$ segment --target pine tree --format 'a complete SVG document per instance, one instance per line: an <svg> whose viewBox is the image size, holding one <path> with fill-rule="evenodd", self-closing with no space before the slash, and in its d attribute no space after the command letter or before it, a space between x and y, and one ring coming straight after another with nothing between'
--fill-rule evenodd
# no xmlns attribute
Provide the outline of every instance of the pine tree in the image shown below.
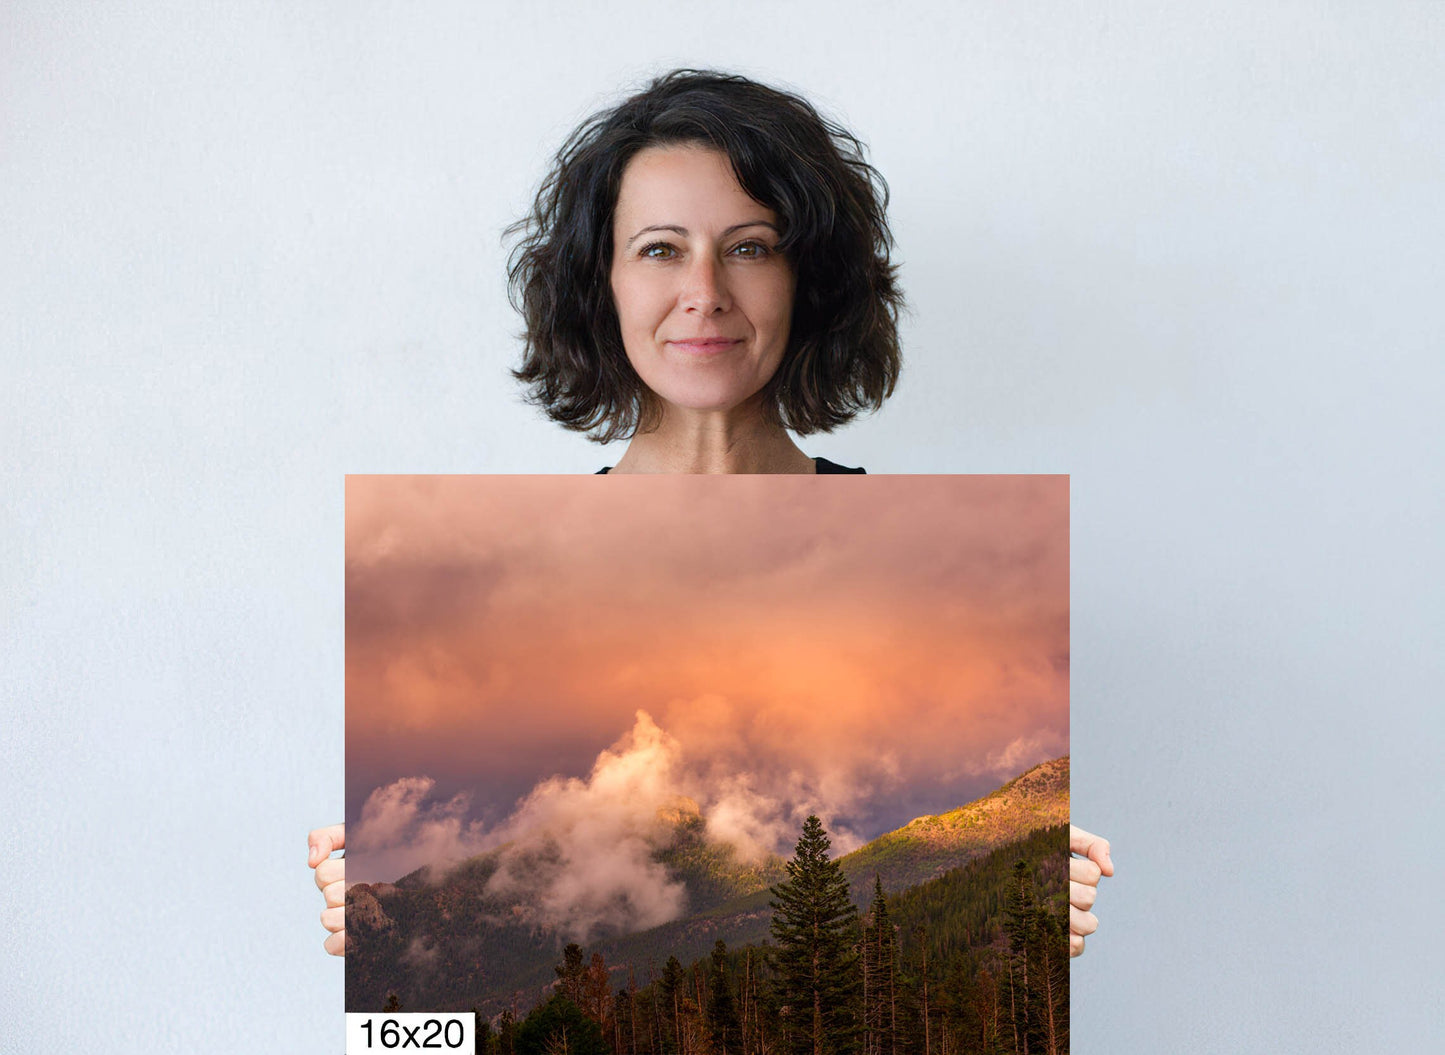
<svg viewBox="0 0 1445 1055"><path fill-rule="evenodd" d="M1000 989L998 981L986 966L981 966L975 976L970 1005L970 1014L977 1031L977 1042L974 1049L979 1052L991 1053L1003 1050L1003 1030L1000 1020Z"/></svg>
<svg viewBox="0 0 1445 1055"><path fill-rule="evenodd" d="M630 1034L635 1037L635 1023L632 1010L632 1002L627 986L622 986L617 988L611 997L611 1005L609 1017L611 1024L611 1046L614 1053L631 1052L635 1054L638 1049L634 1038L629 1045L626 1041Z"/></svg>
<svg viewBox="0 0 1445 1055"><path fill-rule="evenodd" d="M497 1055L515 1055L515 1041L517 1025L514 1013L510 1008L503 1010L499 1020L497 1051Z"/></svg>
<svg viewBox="0 0 1445 1055"><path fill-rule="evenodd" d="M786 865L788 880L773 888L771 933L778 944L775 956L780 994L788 1012L788 1043L797 1055L839 1055L857 1049L857 1007L861 979L856 960L860 937L856 910L846 879L838 863L829 859L830 842L819 818L810 815L805 822L793 857Z"/></svg>
<svg viewBox="0 0 1445 1055"><path fill-rule="evenodd" d="M864 921L864 937L862 958L864 1050L865 1055L896 1055L898 1046L897 999L897 945L894 927L890 919L880 877L875 874L875 894Z"/></svg>
<svg viewBox="0 0 1445 1055"><path fill-rule="evenodd" d="M1014 866L1004 927L1009 940L1010 1006L1016 1051L1021 1055L1039 1055L1047 1046L1043 1041L1044 1027L1042 1006L1044 1002L1040 973L1041 939L1031 869L1027 861L1019 860Z"/></svg>
<svg viewBox="0 0 1445 1055"><path fill-rule="evenodd" d="M706 1012L710 1044L713 1055L740 1055L742 1044L741 1029L726 963L727 950L724 942L718 939L712 953L707 995Z"/></svg>
<svg viewBox="0 0 1445 1055"><path fill-rule="evenodd" d="M603 956L600 952L594 952L582 977L582 998L580 1005L588 1016L598 1023L605 1035L610 1032L611 1025L608 1013L610 1000L610 974Z"/></svg>
<svg viewBox="0 0 1445 1055"><path fill-rule="evenodd" d="M663 1051L671 1055L681 1050L681 1019L682 1003L685 997L685 973L680 961L674 955L669 957L664 967L662 978L658 986L663 1002L661 1011L663 1042Z"/></svg>
<svg viewBox="0 0 1445 1055"><path fill-rule="evenodd" d="M627 987L618 990L618 1005L619 1011L616 1017L622 1021L624 1012L621 1010L625 1007L626 1032L629 1042L627 1049L634 1055L639 1055L637 1020L638 1013L637 998L638 988L634 971L629 967ZM620 1041L616 1048L620 1051L624 1049Z"/></svg>
<svg viewBox="0 0 1445 1055"><path fill-rule="evenodd" d="M531 1011L517 1030L515 1044L518 1055L611 1055L603 1031L575 1004L561 993L555 993L548 1001Z"/></svg>
<svg viewBox="0 0 1445 1055"><path fill-rule="evenodd" d="M583 960L583 949L578 943L572 942L567 944L563 951L563 962L553 967L559 982L559 989L572 1003L580 1007L585 1003L584 988L587 969Z"/></svg>
<svg viewBox="0 0 1445 1055"><path fill-rule="evenodd" d="M919 977L921 989L921 1019L923 1034L923 1055L932 1055L932 1034L930 1017L931 1011L929 996L928 938L927 928L921 924L915 928L915 938L920 950L920 959Z"/></svg>
<svg viewBox="0 0 1445 1055"><path fill-rule="evenodd" d="M1066 925L1043 906L1035 908L1035 934L1037 938L1035 975L1039 1004L1039 1024L1045 1055L1060 1055L1068 1050L1068 969Z"/></svg>

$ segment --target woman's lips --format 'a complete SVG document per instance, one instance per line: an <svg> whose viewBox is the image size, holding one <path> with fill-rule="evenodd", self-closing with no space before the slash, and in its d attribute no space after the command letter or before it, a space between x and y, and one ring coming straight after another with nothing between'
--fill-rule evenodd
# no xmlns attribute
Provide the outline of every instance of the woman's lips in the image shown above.
<svg viewBox="0 0 1445 1055"><path fill-rule="evenodd" d="M683 339L669 340L667 344L685 352L698 355L705 355L716 354L742 343L739 339L714 337L710 338Z"/></svg>

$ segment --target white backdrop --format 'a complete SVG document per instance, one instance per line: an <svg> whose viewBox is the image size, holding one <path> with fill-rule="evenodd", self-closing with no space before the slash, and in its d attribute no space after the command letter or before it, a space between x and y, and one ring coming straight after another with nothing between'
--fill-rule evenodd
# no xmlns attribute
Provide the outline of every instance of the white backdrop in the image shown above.
<svg viewBox="0 0 1445 1055"><path fill-rule="evenodd" d="M630 3L609 5L325 4L15 4L0 9L0 705L0 1007L0 1051L333 1051L341 1046L342 964L325 956L303 847L306 829L339 818L342 799L342 480L346 472L588 472L617 458L523 407L505 371L518 354L499 234L524 208L552 150L581 117L652 74L680 64L725 67L800 90L863 137L887 179L907 296L906 372L896 399L878 416L804 448L876 472L1065 472L1073 475L1074 819L1113 838L1119 874L1100 896L1101 932L1073 970L1075 1052L1422 1051L1441 1035L1440 849L1442 722L1442 248L1445 241L1445 8L1438 4Z"/></svg>

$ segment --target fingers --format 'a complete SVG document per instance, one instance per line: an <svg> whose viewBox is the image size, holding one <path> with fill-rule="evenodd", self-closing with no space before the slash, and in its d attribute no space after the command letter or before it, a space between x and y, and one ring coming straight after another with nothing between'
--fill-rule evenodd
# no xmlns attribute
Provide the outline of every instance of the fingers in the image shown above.
<svg viewBox="0 0 1445 1055"><path fill-rule="evenodd" d="M323 890L330 885L345 880L345 864L344 859L325 859L315 868L315 880L317 887Z"/></svg>
<svg viewBox="0 0 1445 1055"><path fill-rule="evenodd" d="M338 880L322 888L323 897L328 908L336 908L345 905L345 882Z"/></svg>
<svg viewBox="0 0 1445 1055"><path fill-rule="evenodd" d="M344 824L337 824L312 830L308 835L308 866L313 868L326 859L335 850L344 848Z"/></svg>
<svg viewBox="0 0 1445 1055"><path fill-rule="evenodd" d="M1110 846L1108 840L1078 828L1070 824L1070 852L1084 856L1096 863L1104 876L1112 876L1114 871L1110 855Z"/></svg>
<svg viewBox="0 0 1445 1055"><path fill-rule="evenodd" d="M344 825L338 824L313 830L308 836L308 866L315 869L315 883L322 893L327 907L320 914L322 924L330 933L323 943L326 952L335 956L345 956L346 940L344 927L345 919L345 858L331 859L330 854L335 850L344 848Z"/></svg>
<svg viewBox="0 0 1445 1055"><path fill-rule="evenodd" d="M1089 857L1071 857L1069 891L1070 915L1070 956L1074 957L1083 954L1085 944L1084 937L1097 929L1098 918L1091 912L1097 897L1097 885L1102 875L1112 873L1112 866L1106 874L1097 860ZM1107 842L1071 826L1071 851L1085 852L1102 842L1104 847L1104 856L1107 861Z"/></svg>
<svg viewBox="0 0 1445 1055"><path fill-rule="evenodd" d="M1069 867L1069 878L1071 882L1097 886L1101 873L1098 865L1085 858L1070 858Z"/></svg>
<svg viewBox="0 0 1445 1055"><path fill-rule="evenodd" d="M1098 925L1098 920L1091 912L1083 911L1070 905L1070 930L1071 936L1075 935L1084 936L1094 933Z"/></svg>

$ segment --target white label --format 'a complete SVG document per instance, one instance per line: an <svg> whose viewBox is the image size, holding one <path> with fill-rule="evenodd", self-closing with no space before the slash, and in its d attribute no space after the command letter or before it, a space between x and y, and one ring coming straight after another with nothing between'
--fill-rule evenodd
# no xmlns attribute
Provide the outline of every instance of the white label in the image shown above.
<svg viewBox="0 0 1445 1055"><path fill-rule="evenodd" d="M472 1013L348 1013L346 1017L346 1055L366 1055L370 1053L393 1052L419 1055L426 1052L465 1052L471 1055L474 1049L475 1018Z"/></svg>

